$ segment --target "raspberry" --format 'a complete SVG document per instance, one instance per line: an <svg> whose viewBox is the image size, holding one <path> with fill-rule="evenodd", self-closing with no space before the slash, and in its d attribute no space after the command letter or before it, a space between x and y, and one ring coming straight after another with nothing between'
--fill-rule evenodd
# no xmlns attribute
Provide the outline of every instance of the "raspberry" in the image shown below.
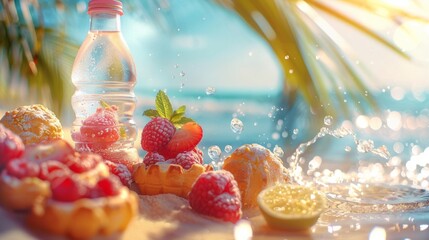
<svg viewBox="0 0 429 240"><path fill-rule="evenodd" d="M174 126L167 118L157 117L150 120L145 126L142 132L141 145L143 149L149 152L157 152L161 148L168 144L168 143L173 136L176 130Z"/></svg>
<svg viewBox="0 0 429 240"><path fill-rule="evenodd" d="M37 177L39 174L39 166L35 163L31 161L27 161L26 159L21 158L19 159L15 159L11 161L9 161L6 167L6 170L8 174L9 175L17 178L20 179L28 177Z"/></svg>
<svg viewBox="0 0 429 240"><path fill-rule="evenodd" d="M115 196L119 194L121 186L122 186L118 177L114 175L110 175L110 176L99 179L95 186L91 190L91 197L94 198L102 197Z"/></svg>
<svg viewBox="0 0 429 240"><path fill-rule="evenodd" d="M165 158L161 155L155 152L148 152L145 156L143 160L143 164L144 163L146 167L153 165L159 162L164 162L165 160Z"/></svg>
<svg viewBox="0 0 429 240"><path fill-rule="evenodd" d="M124 164L116 163L111 161L105 160L104 162L108 167L111 173L117 176L120 180L124 186L130 186L131 182L132 182L132 178L131 174L129 170Z"/></svg>
<svg viewBox="0 0 429 240"><path fill-rule="evenodd" d="M94 153L85 152L83 153L75 152L74 154L70 154L65 157L62 161L69 169L76 173L81 173L86 172L96 167L98 163L102 162L103 158L99 155Z"/></svg>
<svg viewBox="0 0 429 240"><path fill-rule="evenodd" d="M38 177L43 180L50 180L56 177L61 176L69 175L71 173L67 166L62 163L58 161L52 160L47 160L49 161L42 162L40 165L40 170L39 175Z"/></svg>
<svg viewBox="0 0 429 240"><path fill-rule="evenodd" d="M189 201L190 205L196 212L234 223L240 219L242 214L241 207L241 199L237 183L234 179L233 175L230 172L223 170L211 171L201 174L195 182L189 194Z"/></svg>
<svg viewBox="0 0 429 240"><path fill-rule="evenodd" d="M81 136L81 140L85 142L96 143L113 143L120 139L120 132L118 127L119 123L117 113L117 106L103 106L107 104L103 104L102 103L103 107L97 108L96 112L83 121L83 123L80 129Z"/></svg>
<svg viewBox="0 0 429 240"><path fill-rule="evenodd" d="M203 164L204 163L203 156L203 152L197 147L195 147L192 151L197 154L198 159L200 164Z"/></svg>
<svg viewBox="0 0 429 240"><path fill-rule="evenodd" d="M89 191L88 187L78 180L76 176L72 174L73 175L69 175L52 179L51 184L52 199L63 202L72 202L77 200L83 198L88 195L88 191Z"/></svg>
<svg viewBox="0 0 429 240"><path fill-rule="evenodd" d="M1 124L0 125L0 168L7 164L10 160L21 157L23 155L25 147L20 137L5 127Z"/></svg>
<svg viewBox="0 0 429 240"><path fill-rule="evenodd" d="M189 152L183 152L178 154L171 162L172 164L176 164L180 165L185 169L189 169L195 164L200 164L200 160L198 154L192 151L187 151Z"/></svg>

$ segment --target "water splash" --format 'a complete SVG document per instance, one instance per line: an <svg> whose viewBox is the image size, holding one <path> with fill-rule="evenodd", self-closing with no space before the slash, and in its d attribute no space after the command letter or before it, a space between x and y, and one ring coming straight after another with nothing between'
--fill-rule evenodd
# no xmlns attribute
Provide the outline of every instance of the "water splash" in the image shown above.
<svg viewBox="0 0 429 240"><path fill-rule="evenodd" d="M309 147L314 144L320 139L326 136L331 136L337 138L343 138L347 136L352 136L358 152L365 153L371 153L381 157L385 159L389 159L390 154L386 146L383 146L376 148L372 140L364 140L358 139L356 134L352 130L345 127L341 127L332 130L327 127L322 127L316 136L307 142L300 144L295 151L287 161L288 161L291 167L291 173L292 177L295 181L299 183L302 181L301 170L297 171L297 167L299 166L300 157L307 149Z"/></svg>

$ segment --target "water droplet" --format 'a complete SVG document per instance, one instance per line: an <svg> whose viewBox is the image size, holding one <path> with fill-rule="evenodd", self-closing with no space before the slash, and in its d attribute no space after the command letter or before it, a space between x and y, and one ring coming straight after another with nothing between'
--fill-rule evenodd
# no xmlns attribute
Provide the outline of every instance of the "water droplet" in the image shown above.
<svg viewBox="0 0 429 240"><path fill-rule="evenodd" d="M325 116L324 120L324 124L328 126L330 126L331 125L333 121L333 117L328 115L329 116Z"/></svg>
<svg viewBox="0 0 429 240"><path fill-rule="evenodd" d="M206 89L206 93L207 95L211 95L215 93L216 89L213 87L207 87Z"/></svg>
<svg viewBox="0 0 429 240"><path fill-rule="evenodd" d="M295 135L299 133L299 129L294 129L293 131L293 135L294 133Z"/></svg>
<svg viewBox="0 0 429 240"><path fill-rule="evenodd" d="M181 77L183 77L187 74L183 71L181 71L180 74Z"/></svg>
<svg viewBox="0 0 429 240"><path fill-rule="evenodd" d="M284 153L283 149L277 145L276 144L273 150L274 155L281 158L282 156L283 158Z"/></svg>
<svg viewBox="0 0 429 240"><path fill-rule="evenodd" d="M242 132L243 128L243 124L241 120L237 118L233 118L230 125L231 129L234 133L236 133L240 134Z"/></svg>
<svg viewBox="0 0 429 240"><path fill-rule="evenodd" d="M230 145L226 145L224 149L226 153L228 153L232 150L232 146Z"/></svg>
<svg viewBox="0 0 429 240"><path fill-rule="evenodd" d="M175 68L179 68L179 64L175 64L174 67Z"/></svg>
<svg viewBox="0 0 429 240"><path fill-rule="evenodd" d="M289 58L289 55L287 55L283 58L286 60L290 59Z"/></svg>
<svg viewBox="0 0 429 240"><path fill-rule="evenodd" d="M344 150L347 152L349 152L353 149L349 146L346 146Z"/></svg>
<svg viewBox="0 0 429 240"><path fill-rule="evenodd" d="M218 145L213 145L208 148L208 154L211 159L215 161L219 160L221 154L221 150Z"/></svg>
<svg viewBox="0 0 429 240"><path fill-rule="evenodd" d="M289 74L293 74L294 70L292 69L290 69L289 72Z"/></svg>

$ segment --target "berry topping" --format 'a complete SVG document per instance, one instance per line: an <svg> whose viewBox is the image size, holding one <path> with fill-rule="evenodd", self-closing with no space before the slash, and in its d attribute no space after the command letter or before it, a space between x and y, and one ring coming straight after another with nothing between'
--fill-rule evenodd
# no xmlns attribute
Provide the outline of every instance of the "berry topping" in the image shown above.
<svg viewBox="0 0 429 240"><path fill-rule="evenodd" d="M70 144L66 141L62 139L51 140L45 141L39 144L35 144L27 145L24 154L25 158L32 161L41 162L49 160L56 160L61 161L65 157L70 154L74 153L74 150Z"/></svg>
<svg viewBox="0 0 429 240"><path fill-rule="evenodd" d="M70 171L67 166L62 163L58 161L53 160L49 160L44 162L43 162L39 165L40 167L39 178L43 180L50 180L57 177L62 176L69 175Z"/></svg>
<svg viewBox="0 0 429 240"><path fill-rule="evenodd" d="M112 143L117 141L120 137L120 130L117 125L119 125L116 106L110 106L102 100L100 103L102 107L97 108L96 112L83 121L82 127L80 129L81 137L82 141L87 142L107 142Z"/></svg>
<svg viewBox="0 0 429 240"><path fill-rule="evenodd" d="M203 164L204 163L203 156L203 152L197 147L195 147L192 151L197 154L198 159L200 164Z"/></svg>
<svg viewBox="0 0 429 240"><path fill-rule="evenodd" d="M237 183L231 173L224 170L217 171L212 171L201 174L195 182L189 194L189 202L192 209L199 213L235 223L240 219L242 214L241 207L241 199Z"/></svg>
<svg viewBox="0 0 429 240"><path fill-rule="evenodd" d="M190 151L195 148L202 138L203 134L201 127L191 119L186 117L185 116L186 106L181 106L173 111L171 103L168 97L163 91L159 91L155 99L156 110L152 109L146 110L143 114L153 119L145 126L142 132L141 144L143 149L149 152L157 152L162 155L167 159L175 158L178 153Z"/></svg>
<svg viewBox="0 0 429 240"><path fill-rule="evenodd" d="M189 152L183 152L178 154L171 162L172 164L176 164L180 165L185 169L189 169L195 164L200 164L200 160L197 154L198 153L196 153L192 151L187 151Z"/></svg>
<svg viewBox="0 0 429 240"><path fill-rule="evenodd" d="M166 146L164 150L166 152L175 153L179 153L183 152L190 151L196 147L201 140L203 135L203 131L201 127L197 123L193 122L189 122L185 124L179 129L178 128L172 138Z"/></svg>
<svg viewBox="0 0 429 240"><path fill-rule="evenodd" d="M169 142L176 130L174 126L167 118L157 117L150 120L145 126L142 132L141 146L145 150L149 152L156 152L163 147Z"/></svg>
<svg viewBox="0 0 429 240"><path fill-rule="evenodd" d="M61 177L57 177L52 179L51 183L52 199L63 202L72 202L77 200L83 198L88 195L89 190L87 186L82 183L76 176L72 174L73 175L68 175Z"/></svg>
<svg viewBox="0 0 429 240"><path fill-rule="evenodd" d="M21 157L23 155L24 151L24 145L20 137L5 127L1 124L0 125L0 168L7 164L10 160Z"/></svg>
<svg viewBox="0 0 429 240"><path fill-rule="evenodd" d="M97 154L93 153L86 152L82 153L76 152L74 154L70 154L65 157L62 162L71 170L76 173L81 173L86 172L93 169L103 160L101 156Z"/></svg>
<svg viewBox="0 0 429 240"><path fill-rule="evenodd" d="M20 179L28 177L37 177L39 174L39 166L35 163L31 161L27 161L27 160L23 158L18 158L20 159L16 159L9 161L6 167L6 171L8 175L15 177Z"/></svg>
<svg viewBox="0 0 429 240"><path fill-rule="evenodd" d="M124 186L130 186L130 185L132 181L132 177L130 172L128 168L124 164L112 162L112 161L105 160L104 162L108 167L110 172L118 177Z"/></svg>
<svg viewBox="0 0 429 240"><path fill-rule="evenodd" d="M110 175L110 176L99 179L99 180L92 190L93 192L92 197L102 197L115 196L119 194L120 190L120 189L122 185L119 179L119 178L114 175Z"/></svg>
<svg viewBox="0 0 429 240"><path fill-rule="evenodd" d="M153 165L159 162L164 162L165 160L165 158L161 155L158 153L152 152L148 152L145 156L143 160L143 164L144 163L146 167Z"/></svg>

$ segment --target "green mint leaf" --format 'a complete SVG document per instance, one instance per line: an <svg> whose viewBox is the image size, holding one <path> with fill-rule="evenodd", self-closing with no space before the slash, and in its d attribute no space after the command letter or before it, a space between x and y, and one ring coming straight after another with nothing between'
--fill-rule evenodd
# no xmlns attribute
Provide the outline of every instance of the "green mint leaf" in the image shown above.
<svg viewBox="0 0 429 240"><path fill-rule="evenodd" d="M186 117L182 117L179 121L175 122L173 122L173 124L176 128L179 127L180 127L186 123L190 122L194 122L194 120L190 118Z"/></svg>
<svg viewBox="0 0 429 240"><path fill-rule="evenodd" d="M174 111L171 117L171 119L170 119L173 124L178 121L185 116L186 106L183 105L178 108L178 109Z"/></svg>
<svg viewBox="0 0 429 240"><path fill-rule="evenodd" d="M147 109L149 110L145 110L143 114L143 115L151 118L160 117L160 116L157 110L151 109Z"/></svg>
<svg viewBox="0 0 429 240"><path fill-rule="evenodd" d="M166 119L170 119L172 114L173 114L173 111L171 103L168 97L164 92L160 90L157 95L156 98L155 102L156 108L160 116L166 118Z"/></svg>

